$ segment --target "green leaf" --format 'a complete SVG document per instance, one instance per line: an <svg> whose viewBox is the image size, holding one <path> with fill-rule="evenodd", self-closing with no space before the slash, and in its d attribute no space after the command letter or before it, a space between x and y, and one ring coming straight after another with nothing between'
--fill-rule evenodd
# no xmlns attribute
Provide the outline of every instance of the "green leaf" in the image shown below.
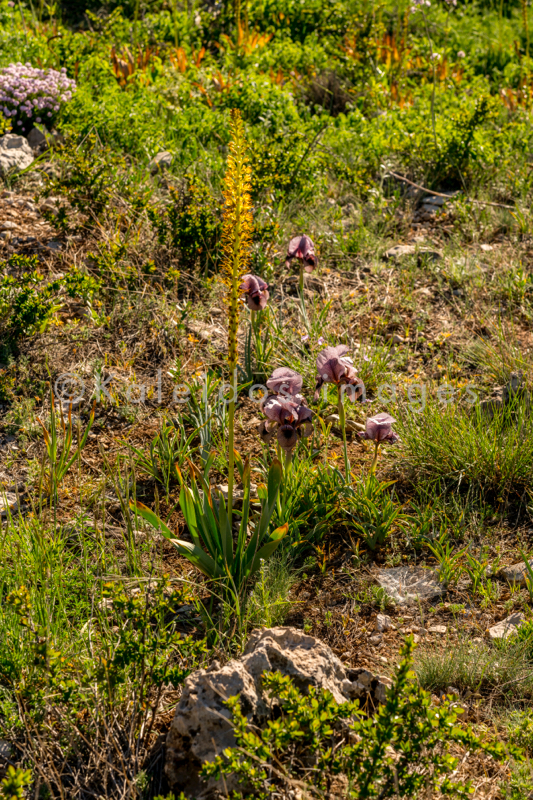
<svg viewBox="0 0 533 800"><path fill-rule="evenodd" d="M224 564L231 568L233 561L233 542L230 524L222 491L219 494L219 507L218 520L220 536L222 547L222 555Z"/></svg>
<svg viewBox="0 0 533 800"><path fill-rule="evenodd" d="M174 535L165 523L150 509L139 501L135 502L130 500L130 508L145 520L167 538L173 540Z"/></svg>
<svg viewBox="0 0 533 800"><path fill-rule="evenodd" d="M179 503L188 527L191 532L197 530L197 522L196 518L194 497L193 493L189 487L183 485L180 491L179 499Z"/></svg>
<svg viewBox="0 0 533 800"><path fill-rule="evenodd" d="M210 578L222 577L223 573L221 569L211 557L200 547L192 543L186 542L182 540L172 539L172 543L177 549L179 553L185 557L198 569L205 575Z"/></svg>
<svg viewBox="0 0 533 800"><path fill-rule="evenodd" d="M247 549L247 555L250 554L247 558L247 565L245 569L245 576L248 577L252 575L259 569L261 560L269 557L277 548L283 538L287 535L289 528L288 522L277 528L270 536L268 541L255 554L250 546Z"/></svg>
<svg viewBox="0 0 533 800"><path fill-rule="evenodd" d="M281 463L278 459L274 459L270 468L268 476L267 495L267 503L273 507L276 501L283 476L283 469Z"/></svg>

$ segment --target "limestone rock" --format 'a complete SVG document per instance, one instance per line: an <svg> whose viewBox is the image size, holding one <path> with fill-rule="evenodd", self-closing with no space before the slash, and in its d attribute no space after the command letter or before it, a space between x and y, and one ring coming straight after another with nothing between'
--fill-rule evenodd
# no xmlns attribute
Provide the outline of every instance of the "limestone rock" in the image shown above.
<svg viewBox="0 0 533 800"><path fill-rule="evenodd" d="M18 509L18 499L16 494L11 492L2 492L0 495L0 516L4 517L16 512Z"/></svg>
<svg viewBox="0 0 533 800"><path fill-rule="evenodd" d="M184 791L187 797L196 797L203 791L214 792L221 787L216 781L202 782L197 775L203 761L211 761L226 748L235 744L230 721L230 713L224 704L225 699L240 693L242 711L250 722L259 726L264 725L269 717L269 700L262 692L261 677L265 671L278 671L292 678L296 687L306 694L310 685L330 691L338 703L358 698L375 703L383 702L390 679L376 676L364 669L347 670L327 645L297 629L288 627L257 630L253 631L242 657L231 661L222 667L215 660L208 670L199 670L188 676L167 738L166 775L174 792ZM228 792L237 787L237 783L226 779Z"/></svg>
<svg viewBox="0 0 533 800"><path fill-rule="evenodd" d="M380 570L377 576L377 582L398 604L403 605L425 600L431 600L446 593L446 586L438 580L433 571L420 567L402 566Z"/></svg>
<svg viewBox="0 0 533 800"><path fill-rule="evenodd" d="M392 620L390 616L383 614L377 614L376 619L376 631L381 632L391 629L393 626Z"/></svg>
<svg viewBox="0 0 533 800"><path fill-rule="evenodd" d="M171 153L167 151L161 151L150 161L149 166L150 173L154 175L170 167L172 163L173 157Z"/></svg>
<svg viewBox="0 0 533 800"><path fill-rule="evenodd" d="M0 136L0 175L5 175L10 172L19 172L27 168L34 160L33 152L28 142L23 136L11 133Z"/></svg>
<svg viewBox="0 0 533 800"><path fill-rule="evenodd" d="M430 626L428 630L430 634L439 634L441 635L446 633L447 629L448 628L444 625L433 625L435 626Z"/></svg>
<svg viewBox="0 0 533 800"><path fill-rule="evenodd" d="M428 257L435 261L442 259L442 255L440 251L432 250L429 248L421 248L411 244L401 244L393 247L386 251L382 257L386 260L398 261L406 257L415 255Z"/></svg>
<svg viewBox="0 0 533 800"><path fill-rule="evenodd" d="M219 326L192 320L188 320L186 323L187 330L199 339L203 341L212 343L225 336L224 330Z"/></svg>
<svg viewBox="0 0 533 800"><path fill-rule="evenodd" d="M525 620L525 618L523 614L515 612L503 620L491 627L488 631L488 634L491 640L505 639L516 632L520 626Z"/></svg>
<svg viewBox="0 0 533 800"><path fill-rule="evenodd" d="M521 371L512 373L510 379L506 385L494 388L490 397L486 398L480 402L480 410L483 415L490 419L503 410L506 405L518 398L524 401L529 409L530 401L529 394L526 389L523 373L524 372Z"/></svg>
<svg viewBox="0 0 533 800"><path fill-rule="evenodd" d="M512 565L504 567L498 572L498 576L506 580L512 584L518 584L522 586L526 586L528 582L529 574L523 561ZM533 559L529 563L529 564L533 570Z"/></svg>
<svg viewBox="0 0 533 800"><path fill-rule="evenodd" d="M32 128L27 137L28 145L35 151L42 152L48 148L48 141L47 137L43 131L38 128Z"/></svg>
<svg viewBox="0 0 533 800"><path fill-rule="evenodd" d="M244 488L241 486L234 487L232 497L232 506L241 505L244 499ZM229 488L227 484L217 484L216 488L223 496L227 504ZM253 502L258 500L257 489L257 485L250 481L250 500Z"/></svg>

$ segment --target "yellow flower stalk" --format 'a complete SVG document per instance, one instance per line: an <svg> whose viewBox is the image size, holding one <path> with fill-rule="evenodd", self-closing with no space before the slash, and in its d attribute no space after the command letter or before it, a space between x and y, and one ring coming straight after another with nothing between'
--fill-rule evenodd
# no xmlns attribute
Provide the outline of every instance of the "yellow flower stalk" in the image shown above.
<svg viewBox="0 0 533 800"><path fill-rule="evenodd" d="M222 237L223 256L222 271L227 290L226 301L228 316L228 362L231 386L228 420L229 431L228 442L228 514L231 521L234 477L234 431L235 391L238 351L237 353L237 335L239 320L239 287L246 272L249 260L253 223L251 197L251 169L247 156L247 150L242 121L239 110L232 110L230 149L224 183L224 203Z"/></svg>

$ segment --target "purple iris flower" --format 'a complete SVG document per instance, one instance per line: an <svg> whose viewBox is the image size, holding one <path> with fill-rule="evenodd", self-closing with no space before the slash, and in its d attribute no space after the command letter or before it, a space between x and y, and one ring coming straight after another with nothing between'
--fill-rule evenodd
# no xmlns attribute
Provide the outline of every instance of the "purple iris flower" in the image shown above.
<svg viewBox="0 0 533 800"><path fill-rule="evenodd" d="M311 435L314 429L311 422L313 411L295 398L290 398L276 395L272 395L263 403L263 411L268 419L260 426L260 434L264 442L269 442L275 434L280 445L286 452L292 451L298 441Z"/></svg>
<svg viewBox="0 0 533 800"><path fill-rule="evenodd" d="M392 430L392 424L396 421L393 417L386 413L380 413L372 417L366 419L366 428L365 432L358 432L359 436L364 439L371 440L377 443L388 443L393 444L399 441L400 437Z"/></svg>
<svg viewBox="0 0 533 800"><path fill-rule="evenodd" d="M246 301L249 308L254 311L262 310L266 307L269 296L268 285L264 280L259 277L248 274L244 276L243 281L240 286L240 290L245 296Z"/></svg>
<svg viewBox="0 0 533 800"><path fill-rule="evenodd" d="M271 377L266 382L267 388L276 394L280 394L284 396L289 395L293 397L299 397L303 384L303 379L301 375L292 369L284 367L281 367L274 370Z"/></svg>
<svg viewBox="0 0 533 800"><path fill-rule="evenodd" d="M314 398L319 400L319 391L324 383L331 383L339 387L344 385L352 387L351 391L346 392L351 400L363 400L365 389L363 381L359 378L351 360L347 355L349 348L345 345L340 345L336 347L327 347L318 354L316 363L318 372Z"/></svg>
<svg viewBox="0 0 533 800"><path fill-rule="evenodd" d="M307 272L311 272L317 264L317 258L315 254L313 241L306 235L294 237L289 243L286 258L286 267L290 266L292 260L295 258L299 259Z"/></svg>

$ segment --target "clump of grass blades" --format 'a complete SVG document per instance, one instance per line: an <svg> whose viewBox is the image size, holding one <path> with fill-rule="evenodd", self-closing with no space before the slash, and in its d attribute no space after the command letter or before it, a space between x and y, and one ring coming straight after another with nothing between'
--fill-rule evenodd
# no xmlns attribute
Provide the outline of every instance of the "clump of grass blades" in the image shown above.
<svg viewBox="0 0 533 800"><path fill-rule="evenodd" d="M458 642L450 643L440 652L434 648L420 649L415 658L415 669L421 686L429 691L446 690L448 686L453 686L463 691L490 693L495 700L530 700L533 696L533 678L527 643L514 640L502 643L500 647L495 648L486 643L472 642L465 638Z"/></svg>
<svg viewBox="0 0 533 800"><path fill-rule="evenodd" d="M484 416L479 406L468 408L456 405L443 406L432 402L420 413L405 410L398 412L399 428L403 444L400 468L406 465L417 479L440 480L451 488L457 489L462 486L478 490L489 499L522 501L530 484L533 467L533 420L528 415L524 404L517 399L491 420Z"/></svg>

